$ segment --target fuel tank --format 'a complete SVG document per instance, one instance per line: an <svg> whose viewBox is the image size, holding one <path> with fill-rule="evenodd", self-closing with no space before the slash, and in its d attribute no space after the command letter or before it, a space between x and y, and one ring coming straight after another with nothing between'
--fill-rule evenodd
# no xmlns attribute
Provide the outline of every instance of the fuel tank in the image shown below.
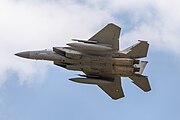
<svg viewBox="0 0 180 120"><path fill-rule="evenodd" d="M108 81L103 79L93 78L82 78L78 77L80 78L74 78L68 79L74 82L88 84L111 84L112 82L113 81Z"/></svg>
<svg viewBox="0 0 180 120"><path fill-rule="evenodd" d="M105 51L103 52L108 51L112 51L112 48L107 46L104 46L96 44L82 43L70 43L66 45L73 47L71 48L73 48L77 49L81 51L97 51L102 52Z"/></svg>

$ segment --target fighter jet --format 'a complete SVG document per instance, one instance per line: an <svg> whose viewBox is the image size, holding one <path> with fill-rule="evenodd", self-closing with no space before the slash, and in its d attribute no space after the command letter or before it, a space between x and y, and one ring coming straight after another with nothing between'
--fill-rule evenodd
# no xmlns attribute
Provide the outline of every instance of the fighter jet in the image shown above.
<svg viewBox="0 0 180 120"><path fill-rule="evenodd" d="M79 74L77 78L70 78L69 80L79 83L89 84L93 84L98 86L110 96L114 100L124 97L124 94L121 83L121 77L129 77L134 84L144 91L147 92L151 90L150 85L148 81L148 77L143 75L142 74L147 63L147 61L140 61L139 59L147 56L148 49L149 45L147 41L138 40L139 42L131 46L126 49L119 51L119 39L121 28L113 23L107 25L88 40L72 39L74 42L66 44L69 47L55 47L51 50L31 51L27 51L14 54L20 57L31 59L40 60L44 60L53 61L54 64L69 70L81 71L85 74Z"/></svg>

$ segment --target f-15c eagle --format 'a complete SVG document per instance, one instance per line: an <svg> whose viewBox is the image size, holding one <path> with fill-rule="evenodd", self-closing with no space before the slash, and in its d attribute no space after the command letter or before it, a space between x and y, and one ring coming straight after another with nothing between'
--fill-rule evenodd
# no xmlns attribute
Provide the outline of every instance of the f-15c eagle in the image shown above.
<svg viewBox="0 0 180 120"><path fill-rule="evenodd" d="M74 78L70 78L69 80L80 83L89 84L94 84L100 87L104 91L113 99L118 99L124 97L124 93L122 89L121 82L121 77L129 77L135 85L136 85L144 91L147 92L151 90L150 85L148 81L148 77L143 75L142 74L147 63L147 61L140 61L139 59L147 56L148 49L149 45L147 41L138 40L140 41L136 44L135 44L124 50L119 51L119 39L121 28L114 24L110 23L88 40L71 39L76 42L67 44L69 47L55 47L51 50L31 51L27 51L14 54L20 57L31 59L53 61L54 64L69 70L82 71L85 75L77 75L80 77Z"/></svg>

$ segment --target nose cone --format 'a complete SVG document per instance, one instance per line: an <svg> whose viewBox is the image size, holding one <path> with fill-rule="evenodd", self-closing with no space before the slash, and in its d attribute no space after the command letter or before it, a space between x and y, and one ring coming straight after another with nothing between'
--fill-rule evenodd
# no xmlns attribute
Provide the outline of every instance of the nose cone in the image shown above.
<svg viewBox="0 0 180 120"><path fill-rule="evenodd" d="M29 58L30 57L30 53L28 52L19 52L21 53L17 53L14 55L25 58Z"/></svg>

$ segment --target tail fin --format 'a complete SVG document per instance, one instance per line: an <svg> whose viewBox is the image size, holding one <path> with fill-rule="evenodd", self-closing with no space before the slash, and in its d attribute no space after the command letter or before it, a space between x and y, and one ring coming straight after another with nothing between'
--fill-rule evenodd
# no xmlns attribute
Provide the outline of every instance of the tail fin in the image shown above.
<svg viewBox="0 0 180 120"><path fill-rule="evenodd" d="M149 46L148 42L147 41L143 41L139 40L140 43L134 44L136 45L131 46L128 48L122 51L122 52L126 54L126 57L135 58L140 58L148 56L147 55L148 50Z"/></svg>
<svg viewBox="0 0 180 120"><path fill-rule="evenodd" d="M148 77L146 76L141 75L137 74L134 75L129 77L129 78L133 80L132 82L144 91L147 92L151 90L150 83L149 85Z"/></svg>

